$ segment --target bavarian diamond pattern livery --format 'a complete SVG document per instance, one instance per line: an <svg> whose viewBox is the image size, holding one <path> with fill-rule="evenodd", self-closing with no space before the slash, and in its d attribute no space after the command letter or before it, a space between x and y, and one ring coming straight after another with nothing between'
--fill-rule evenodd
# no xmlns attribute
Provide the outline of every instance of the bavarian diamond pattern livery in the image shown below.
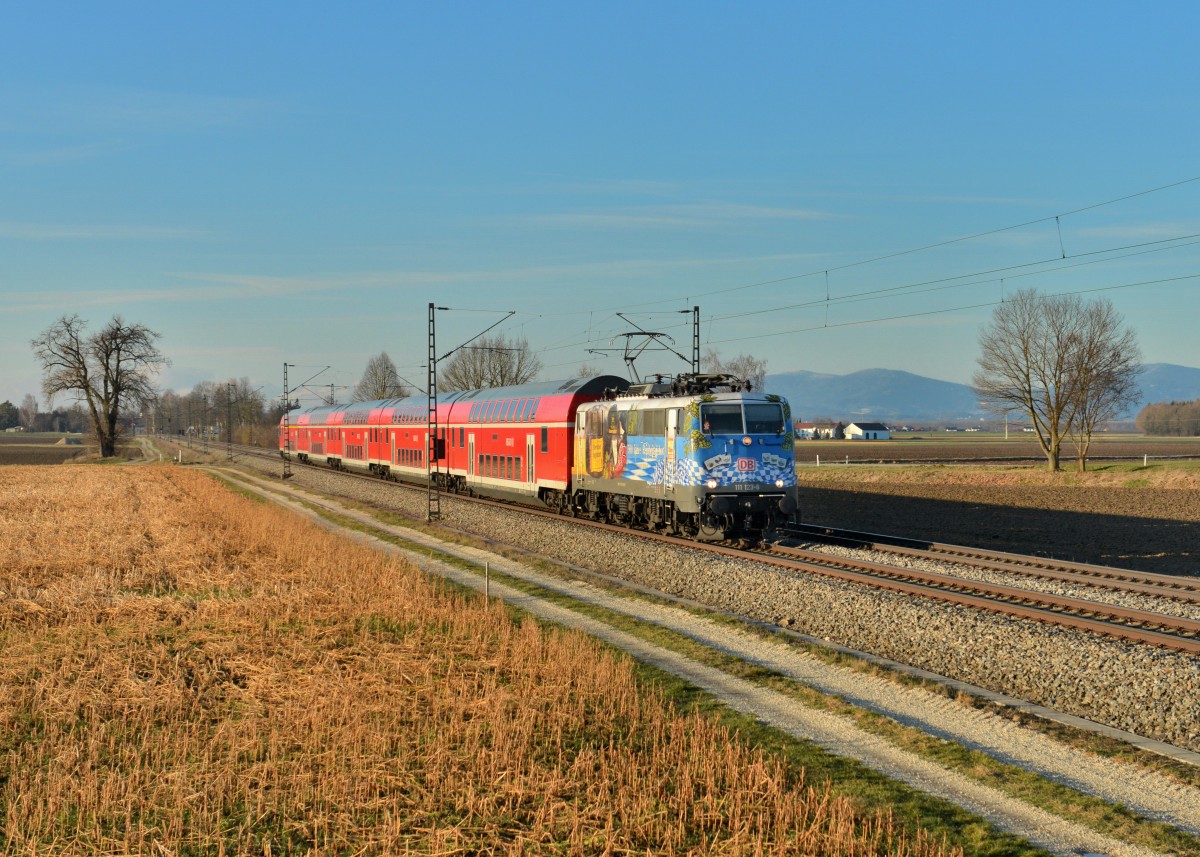
<svg viewBox="0 0 1200 857"><path fill-rule="evenodd" d="M678 486L701 485L709 479L716 479L719 486L748 482L773 484L782 479L787 486L796 484L795 473L790 459L770 452L763 452L760 457L749 456L735 457L731 454L719 453L700 460L680 455L676 459L673 483ZM650 484L662 484L665 480L667 469L666 455L659 449L629 454L620 477Z"/></svg>

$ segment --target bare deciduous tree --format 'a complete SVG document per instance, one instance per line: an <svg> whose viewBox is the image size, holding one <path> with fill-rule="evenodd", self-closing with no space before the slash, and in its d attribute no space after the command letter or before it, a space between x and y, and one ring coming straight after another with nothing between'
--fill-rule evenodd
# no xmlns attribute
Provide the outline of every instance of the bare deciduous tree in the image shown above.
<svg viewBox="0 0 1200 857"><path fill-rule="evenodd" d="M764 391L765 379L767 371L767 361L757 359L752 356L739 353L735 358L727 361L722 359L718 351L707 347L702 358L701 363L705 372L730 375L748 382L754 391Z"/></svg>
<svg viewBox="0 0 1200 857"><path fill-rule="evenodd" d="M1141 394L1136 382L1141 370L1141 357L1134 333L1124 326L1123 319L1108 300L1097 300L1085 305L1081 340L1075 352L1075 373L1079 381L1079 393L1070 432L1076 451L1077 468L1081 472L1086 471L1087 455L1094 432L1140 400Z"/></svg>
<svg viewBox="0 0 1200 857"><path fill-rule="evenodd" d="M482 389L521 384L533 380L541 369L541 361L532 351L526 340L509 340L502 334L481 337L454 353L440 371L438 380L439 388L446 391Z"/></svg>
<svg viewBox="0 0 1200 857"><path fill-rule="evenodd" d="M1059 471L1062 441L1075 432L1080 455L1086 460L1087 443L1093 431L1135 395L1134 380L1141 366L1135 338L1108 301L1086 302L1074 294L1043 297L1034 290L1022 290L997 307L981 332L979 366L973 377L973 388L986 408L997 413L1020 412L1029 416L1050 471Z"/></svg>
<svg viewBox="0 0 1200 857"><path fill-rule="evenodd" d="M23 398L21 403L18 409L19 413L19 422L22 428L26 431L33 431L39 411L38 403L36 397L31 394L26 394Z"/></svg>
<svg viewBox="0 0 1200 857"><path fill-rule="evenodd" d="M1161 402L1147 404L1136 417L1136 426L1143 434L1184 437L1200 436L1200 399L1184 402Z"/></svg>
<svg viewBox="0 0 1200 857"><path fill-rule="evenodd" d="M604 374L604 373L585 361L576 370L571 377L575 378L589 378Z"/></svg>
<svg viewBox="0 0 1200 857"><path fill-rule="evenodd" d="M352 401L369 401L405 397L411 394L411 389L400 379L396 366L385 351L369 359L362 377L352 392Z"/></svg>
<svg viewBox="0 0 1200 857"><path fill-rule="evenodd" d="M86 405L91 423L96 433L102 458L115 455L121 415L134 406L153 401L156 396L153 380L158 370L170 363L155 345L160 335L143 325L126 323L118 314L99 331L89 336L86 332L87 323L76 315L63 316L30 343L44 370L43 391L48 399L61 392L72 394Z"/></svg>

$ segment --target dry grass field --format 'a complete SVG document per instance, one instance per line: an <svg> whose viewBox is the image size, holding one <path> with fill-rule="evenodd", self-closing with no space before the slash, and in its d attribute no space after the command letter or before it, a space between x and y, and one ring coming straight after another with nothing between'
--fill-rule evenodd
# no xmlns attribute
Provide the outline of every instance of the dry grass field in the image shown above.
<svg viewBox="0 0 1200 857"><path fill-rule="evenodd" d="M167 467L122 468L70 466L0 468L0 793L0 853L217 854L235 853L862 854L943 854L923 837L903 834L885 817L867 815L743 744L704 716L676 713L637 682L631 663L578 634L550 630L431 581L413 567L233 494L197 472Z"/></svg>

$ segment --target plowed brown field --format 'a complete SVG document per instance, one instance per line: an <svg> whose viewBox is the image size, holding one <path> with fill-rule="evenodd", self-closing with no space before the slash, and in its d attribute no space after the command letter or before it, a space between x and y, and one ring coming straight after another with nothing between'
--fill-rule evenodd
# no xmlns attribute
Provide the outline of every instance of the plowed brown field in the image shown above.
<svg viewBox="0 0 1200 857"><path fill-rule="evenodd" d="M993 461L1000 462L1036 462L1045 460L1036 440L1029 436L991 437L951 433L944 436L903 436L887 441L797 441L795 452L797 461L802 464L814 464L818 456L822 462L848 461L855 462ZM1200 438L1146 438L1130 435L1100 437L1092 443L1088 456L1094 461L1117 459L1128 460L1187 457L1200 459ZM1064 461L1068 460L1072 452L1065 444L1063 450Z"/></svg>
<svg viewBox="0 0 1200 857"><path fill-rule="evenodd" d="M1048 473L1036 468L994 467L800 467L802 514L807 522L1173 574L1200 574L1200 470L1180 471L1153 467L1133 472L1101 470L1090 474Z"/></svg>

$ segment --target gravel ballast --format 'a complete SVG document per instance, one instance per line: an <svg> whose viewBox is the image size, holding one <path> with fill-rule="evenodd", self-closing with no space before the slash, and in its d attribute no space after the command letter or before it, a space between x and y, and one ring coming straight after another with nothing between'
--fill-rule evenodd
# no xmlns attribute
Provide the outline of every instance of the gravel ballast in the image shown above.
<svg viewBox="0 0 1200 857"><path fill-rule="evenodd" d="M893 660L1189 750L1200 751L1200 659L1057 628L768 567L752 560L704 555L690 549L648 542L635 536L583 529L566 520L535 518L515 510L485 508L441 496L442 522L570 564L592 569L668 593ZM295 483L424 519L426 494L383 483L350 479L314 468L294 467ZM278 475L280 463L250 459L242 463Z"/></svg>

